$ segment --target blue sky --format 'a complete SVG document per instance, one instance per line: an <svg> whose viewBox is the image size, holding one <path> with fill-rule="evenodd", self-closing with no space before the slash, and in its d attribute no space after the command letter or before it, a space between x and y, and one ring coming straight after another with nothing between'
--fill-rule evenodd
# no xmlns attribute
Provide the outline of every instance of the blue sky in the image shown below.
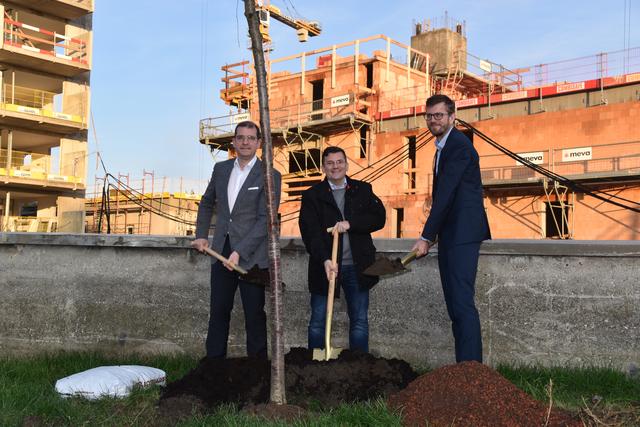
<svg viewBox="0 0 640 427"><path fill-rule="evenodd" d="M207 150L198 143L198 121L203 118L227 114L229 110L218 98L222 65L250 58L243 1L237 0L133 0L97 0L93 17L94 41L92 78L92 108L98 144L90 130L89 183L95 172L95 151L100 150L108 171L114 174L129 173L132 178L141 178L143 169L154 171L157 178L164 176L207 180L214 162ZM555 0L465 1L395 0L350 1L326 0L321 1L271 0L281 9L321 23L324 33L305 44L298 43L294 30L273 21L271 28L275 58L377 34L383 34L408 45L414 21L442 17L446 8L449 16L465 21L469 53L512 68L620 50L625 46L625 5L631 2L631 26L629 47L640 47L640 0L613 0L608 2Z"/></svg>

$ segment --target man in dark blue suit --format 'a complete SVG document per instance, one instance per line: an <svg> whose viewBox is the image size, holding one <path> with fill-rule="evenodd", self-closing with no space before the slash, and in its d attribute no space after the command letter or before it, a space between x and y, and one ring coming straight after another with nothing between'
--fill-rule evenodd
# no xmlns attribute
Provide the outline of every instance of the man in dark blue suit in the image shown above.
<svg viewBox="0 0 640 427"><path fill-rule="evenodd" d="M457 362L474 360L482 363L482 344L480 322L474 300L476 275L481 241L491 238L487 217L483 205L483 195L478 155L470 140L461 132L455 128L455 103L445 95L435 95L426 100L426 118L427 126L436 139L437 152L434 161L434 174L431 210L420 237L413 247L419 257L427 254L431 246L438 242L438 260L441 281L448 313L452 323Z"/></svg>

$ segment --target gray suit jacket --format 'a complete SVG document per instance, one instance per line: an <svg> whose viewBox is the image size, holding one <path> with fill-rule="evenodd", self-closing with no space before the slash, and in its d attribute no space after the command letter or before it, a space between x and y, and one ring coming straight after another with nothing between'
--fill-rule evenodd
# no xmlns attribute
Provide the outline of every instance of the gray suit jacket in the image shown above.
<svg viewBox="0 0 640 427"><path fill-rule="evenodd" d="M267 221L266 198L262 167L262 162L258 159L251 170L239 192L232 211L229 210L228 197L228 183L235 159L229 159L215 165L212 174L211 179L199 205L196 226L196 238L207 238L215 208L217 215L212 245L212 249L222 254L225 238L228 234L232 251L238 252L240 256L239 265L247 270L257 264L261 268L268 268L267 241ZM280 196L281 174L274 168L274 180L277 205L279 206ZM214 257L211 262L216 262Z"/></svg>

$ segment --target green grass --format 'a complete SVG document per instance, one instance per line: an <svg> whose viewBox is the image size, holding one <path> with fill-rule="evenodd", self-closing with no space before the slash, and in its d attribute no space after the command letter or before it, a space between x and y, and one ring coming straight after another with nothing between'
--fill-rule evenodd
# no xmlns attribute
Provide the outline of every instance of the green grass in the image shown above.
<svg viewBox="0 0 640 427"><path fill-rule="evenodd" d="M186 356L166 357L134 357L108 358L98 354L78 353L63 353L52 355L24 358L0 358L0 426L21 426L26 418L40 425L87 426L138 426L155 425L157 421L156 406L161 390L157 387L145 390L136 390L126 399L104 399L97 401L87 401L79 398L65 399L58 396L54 388L57 379L91 368L104 365L135 364L157 367L167 372L168 380L173 381L180 378L197 364L198 359ZM584 406L583 399L590 403L593 396L601 396L603 404L625 407L640 400L640 381L628 379L624 374L610 369L595 368L573 369L500 366L497 371L526 392L544 402L548 401L547 386L552 378L554 404L565 408L576 409ZM388 410L382 400L342 406L331 410L319 412L305 420L293 424L300 426L400 426L400 418ZM188 427L221 425L236 426L277 426L283 423L267 423L240 413L232 406L223 406L213 413L206 415L196 414L179 425Z"/></svg>
<svg viewBox="0 0 640 427"><path fill-rule="evenodd" d="M523 390L537 399L543 401L548 401L549 397L546 389L552 379L552 393L554 405L570 408L584 406L584 401L591 404L591 399L596 396L602 399L602 403L617 405L623 405L640 401L640 379L630 380L624 373L606 368L555 368L498 366L497 370L502 375Z"/></svg>

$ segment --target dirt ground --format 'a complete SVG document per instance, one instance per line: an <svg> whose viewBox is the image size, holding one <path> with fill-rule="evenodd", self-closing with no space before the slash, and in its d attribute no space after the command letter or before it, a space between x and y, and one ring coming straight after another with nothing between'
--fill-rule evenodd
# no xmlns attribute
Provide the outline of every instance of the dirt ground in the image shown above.
<svg viewBox="0 0 640 427"><path fill-rule="evenodd" d="M400 360L377 358L369 354L356 351L344 350L337 359L326 361L312 361L312 351L302 348L292 348L285 358L286 395L288 403L304 408L308 407L310 403L324 407L332 407L344 403L360 401L388 395L403 389L418 376L408 363ZM267 403L269 399L270 379L270 360L250 358L210 359L204 358L196 368L179 380L168 385L161 397L160 407L178 404L175 398L182 396L191 396L201 402L209 409L224 403L236 403L240 408Z"/></svg>
<svg viewBox="0 0 640 427"><path fill-rule="evenodd" d="M182 414L189 417L194 409L205 412L225 403L234 403L249 413L271 419L292 419L303 416L307 409L330 408L341 404L385 397L390 407L401 411L404 425L411 426L425 425L427 419L430 426L544 426L583 426L579 417L556 409L549 410L548 405L532 398L489 367L476 362L467 362L443 367L419 377L404 360L377 358L369 354L347 350L343 351L338 359L322 362L312 360L312 351L294 347L285 357L286 393L289 406L268 405L270 382L270 364L269 360L250 358L216 359L203 359L197 367L181 379L168 385L161 397L159 408L160 413L170 414L174 419Z"/></svg>

